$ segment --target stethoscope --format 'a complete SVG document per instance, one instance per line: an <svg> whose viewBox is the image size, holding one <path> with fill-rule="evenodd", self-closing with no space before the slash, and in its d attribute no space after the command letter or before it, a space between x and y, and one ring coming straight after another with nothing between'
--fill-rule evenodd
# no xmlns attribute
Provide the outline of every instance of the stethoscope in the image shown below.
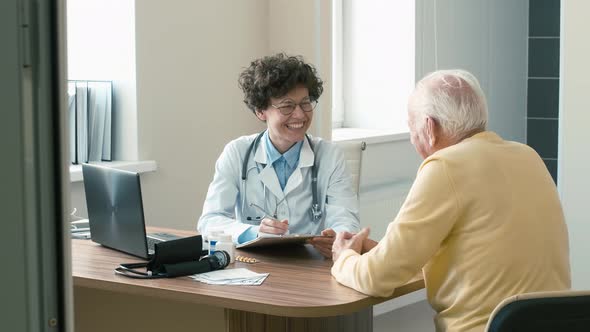
<svg viewBox="0 0 590 332"><path fill-rule="evenodd" d="M317 170L315 157L313 164L311 168L312 174L312 201L311 212L313 221L318 222L322 217L322 212L320 208L318 200L317 185ZM259 134L249 146L244 159L242 169L242 174L241 176L243 184L244 192L242 202L242 209L244 209L246 190L245 191L246 186L247 174L249 170L248 167L248 162L251 154L255 154L256 150L265 131L264 131ZM313 153L314 153L312 142L309 136L305 134L307 140ZM273 217L276 218L276 211ZM265 197L266 195L266 189L265 191ZM253 219L250 216L249 219Z"/></svg>

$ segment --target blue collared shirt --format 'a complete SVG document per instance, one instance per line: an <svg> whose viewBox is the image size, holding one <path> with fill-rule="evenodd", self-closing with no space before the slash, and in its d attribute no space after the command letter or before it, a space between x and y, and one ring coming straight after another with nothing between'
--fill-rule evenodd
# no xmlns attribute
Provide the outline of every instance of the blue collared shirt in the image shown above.
<svg viewBox="0 0 590 332"><path fill-rule="evenodd" d="M298 166L299 159L303 141L298 142L282 155L276 148L275 148L270 139L267 130L263 135L263 139L265 144L268 163L272 164L279 181L281 189L284 189L289 178Z"/></svg>

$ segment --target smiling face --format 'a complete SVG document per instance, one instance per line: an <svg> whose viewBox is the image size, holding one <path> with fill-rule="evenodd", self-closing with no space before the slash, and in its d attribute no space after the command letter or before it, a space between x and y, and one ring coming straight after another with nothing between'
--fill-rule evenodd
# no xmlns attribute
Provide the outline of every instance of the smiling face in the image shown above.
<svg viewBox="0 0 590 332"><path fill-rule="evenodd" d="M266 109L255 112L259 119L267 123L270 140L280 153L284 153L291 147L298 142L303 140L306 132L310 126L313 116L313 111L305 112L298 105L291 114L285 115L277 108L286 105L299 104L303 102L310 102L308 90L305 86L297 86L282 97L276 98L270 98L269 106Z"/></svg>

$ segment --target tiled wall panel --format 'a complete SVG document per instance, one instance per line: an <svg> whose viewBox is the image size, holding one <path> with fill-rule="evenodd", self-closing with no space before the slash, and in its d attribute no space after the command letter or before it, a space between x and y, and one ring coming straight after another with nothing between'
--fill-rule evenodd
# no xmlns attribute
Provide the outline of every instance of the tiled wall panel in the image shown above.
<svg viewBox="0 0 590 332"><path fill-rule="evenodd" d="M559 122L558 110L559 100L559 70L560 0L529 0L529 52L527 104L527 144L536 150L543 159L555 182L557 182L558 132Z"/></svg>

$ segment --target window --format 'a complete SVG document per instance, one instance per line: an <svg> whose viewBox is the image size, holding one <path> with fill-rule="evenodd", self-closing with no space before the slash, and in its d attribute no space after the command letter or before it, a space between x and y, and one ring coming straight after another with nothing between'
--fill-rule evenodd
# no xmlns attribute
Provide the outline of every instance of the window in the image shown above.
<svg viewBox="0 0 590 332"><path fill-rule="evenodd" d="M67 14L68 80L73 81L112 81L112 160L137 160L138 151L137 132L136 82L135 67L135 0L67 0Z"/></svg>
<svg viewBox="0 0 590 332"><path fill-rule="evenodd" d="M392 132L407 132L407 100L415 84L415 1L367 0L360 1L350 0L333 0L333 89L334 106L332 118L333 128L385 129Z"/></svg>

